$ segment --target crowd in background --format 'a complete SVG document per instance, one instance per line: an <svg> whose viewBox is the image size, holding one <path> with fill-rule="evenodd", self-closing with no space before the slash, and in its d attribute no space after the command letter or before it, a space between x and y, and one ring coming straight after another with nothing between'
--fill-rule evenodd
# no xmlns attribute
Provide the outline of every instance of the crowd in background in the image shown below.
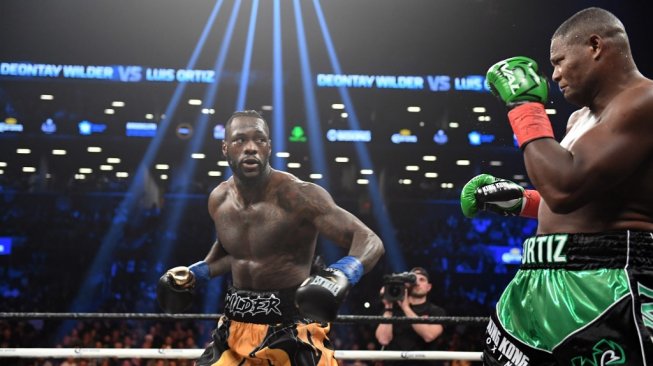
<svg viewBox="0 0 653 366"><path fill-rule="evenodd" d="M6 186L0 187L0 237L12 238L11 252L0 256L0 312L159 312L155 295L156 281L166 268L192 263L204 257L214 240L213 224L206 211L206 196L164 197L160 204L145 207L136 202L125 213L121 204L126 195L109 192L29 192ZM500 261L490 247L519 247L522 240L536 231L534 220L483 215L473 219L463 217L455 200L434 203L416 200L388 203L396 237L406 268L421 266L429 269L433 289L430 294L430 301L442 307L452 316L488 316L495 305L501 290L516 271L517 265ZM51 319L22 320L0 319L0 347L201 348L205 346L215 321L187 321L103 320L67 321ZM383 275L398 271L391 258L385 258L353 288L340 314L380 315L379 294ZM380 350L374 335L375 324L347 324L335 323L331 337L336 348L344 350ZM476 351L481 349L484 324L462 324L446 327L444 335L436 340L439 350ZM22 359L15 362L24 365L121 365L185 365L191 363L181 360L109 359L97 360ZM222 309L222 295L229 282L227 278L211 288L199 289L197 300L189 312L198 313L216 313ZM376 227L367 202L341 200L336 196L337 201L372 227ZM343 365L373 365L373 363L341 361ZM104 258L98 258L99 252L106 253Z"/></svg>

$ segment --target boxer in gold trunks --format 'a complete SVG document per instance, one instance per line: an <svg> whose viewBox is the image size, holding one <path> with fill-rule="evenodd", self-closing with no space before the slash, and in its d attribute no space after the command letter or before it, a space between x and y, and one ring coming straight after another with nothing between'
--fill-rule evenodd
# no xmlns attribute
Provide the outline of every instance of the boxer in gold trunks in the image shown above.
<svg viewBox="0 0 653 366"><path fill-rule="evenodd" d="M312 183L305 182L290 174L273 169L269 164L271 149L268 124L256 111L235 112L227 122L222 150L234 175L216 187L209 196L208 210L215 224L217 239L205 259L189 266L174 267L161 277L158 288L158 300L165 312L179 312L188 307L193 297L193 288L213 277L231 273L234 282L225 299L225 316L220 319L211 344L197 361L196 365L336 365L333 348L328 339L329 322L336 317L338 307L350 287L372 268L384 252L382 242L376 234L352 214L339 207L324 189ZM347 250L348 255L314 274L310 274L318 233Z"/></svg>

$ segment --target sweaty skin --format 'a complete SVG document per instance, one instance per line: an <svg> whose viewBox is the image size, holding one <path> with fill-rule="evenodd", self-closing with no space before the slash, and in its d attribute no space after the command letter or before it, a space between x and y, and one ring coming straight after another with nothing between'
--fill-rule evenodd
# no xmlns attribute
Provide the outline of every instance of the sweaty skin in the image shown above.
<svg viewBox="0 0 653 366"><path fill-rule="evenodd" d="M554 68L553 79L559 86L567 100L584 108L571 115L567 127L569 133L575 125L594 119L594 124L565 148L552 139L539 139L528 144L523 151L528 175L543 198L538 213L538 234L573 232L585 233L624 229L653 231L653 82L640 74L628 53L617 51L614 42L598 36L591 36L589 44L569 44L564 38L553 38L551 45L551 61Z"/></svg>
<svg viewBox="0 0 653 366"><path fill-rule="evenodd" d="M223 151L235 175L214 189L210 195L208 207L217 232L218 238L206 258L212 277L232 272L234 287L241 289L270 290L299 286L309 275L319 233L349 251L349 255L359 258L367 273L383 254L383 246L377 235L352 214L337 206L329 194L320 186L303 181L290 174L272 169L268 163L270 148L267 128L262 120L249 117L237 117L231 124L223 146Z"/></svg>

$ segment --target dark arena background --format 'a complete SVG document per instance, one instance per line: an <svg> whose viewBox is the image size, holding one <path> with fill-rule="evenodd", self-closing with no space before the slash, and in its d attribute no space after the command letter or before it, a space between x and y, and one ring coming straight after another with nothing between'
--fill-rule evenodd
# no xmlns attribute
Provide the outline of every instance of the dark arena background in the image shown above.
<svg viewBox="0 0 653 366"><path fill-rule="evenodd" d="M551 35L562 21L583 7L599 6L614 12L626 25L636 63L644 75L653 76L648 4L634 1L392 0L97 0L2 0L0 8L0 312L161 313L154 294L158 278L170 267L190 264L204 258L216 236L207 210L208 193L231 175L221 150L225 122L234 110L259 110L271 126L272 166L325 187L339 205L356 215L383 239L387 253L350 293L340 315L381 315L380 291L383 276L419 266L428 269L433 287L428 300L447 310L447 315L487 317L520 263L522 239L536 232L536 220L483 214L469 220L461 214L459 198L461 187L476 174L487 173L530 186L520 151L515 145L503 105L488 92L484 75L490 64L518 54L536 59L550 78L549 45ZM216 320L122 319L29 319L0 317L0 347L125 348L205 348ZM121 359L9 358L0 358L2 365L191 365L191 360ZM484 342L484 323L447 325L433 350L480 351ZM334 323L331 337L337 350L380 350L373 333L377 324ZM201 289L190 313L221 313L229 276L223 276ZM548 109L558 140L563 136L566 119L573 110L553 83ZM346 253L322 238L317 253L328 264ZM383 365L381 361L341 360L342 365Z"/></svg>

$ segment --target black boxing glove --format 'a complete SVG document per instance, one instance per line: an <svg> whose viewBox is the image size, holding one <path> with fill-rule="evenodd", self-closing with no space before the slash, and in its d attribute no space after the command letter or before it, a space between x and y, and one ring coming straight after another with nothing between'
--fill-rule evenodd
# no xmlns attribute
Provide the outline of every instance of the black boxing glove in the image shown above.
<svg viewBox="0 0 653 366"><path fill-rule="evenodd" d="M296 292L295 298L296 304L301 314L306 317L312 319L322 322L329 322L335 320L340 305L346 296L352 285L358 282L363 272L363 267L360 261L356 258L352 256L347 256L330 266L324 269L319 271L305 280Z"/></svg>
<svg viewBox="0 0 653 366"><path fill-rule="evenodd" d="M195 277L188 267L180 266L168 270L159 280L157 286L157 300L161 308L164 312L172 314L182 312L186 310L192 305L194 297L194 293Z"/></svg>

